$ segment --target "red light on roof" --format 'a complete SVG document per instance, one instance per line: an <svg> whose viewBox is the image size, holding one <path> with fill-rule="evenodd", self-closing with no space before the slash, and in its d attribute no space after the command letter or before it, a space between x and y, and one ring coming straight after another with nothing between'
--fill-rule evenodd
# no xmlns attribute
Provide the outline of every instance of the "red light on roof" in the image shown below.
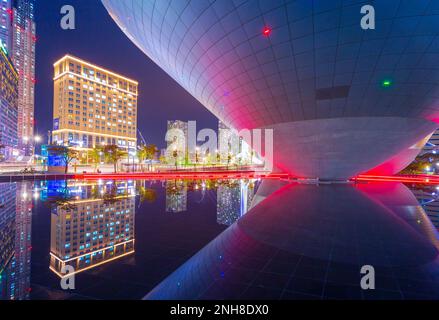
<svg viewBox="0 0 439 320"><path fill-rule="evenodd" d="M271 34L272 30L270 27L266 26L265 26L263 30L263 35L267 37Z"/></svg>

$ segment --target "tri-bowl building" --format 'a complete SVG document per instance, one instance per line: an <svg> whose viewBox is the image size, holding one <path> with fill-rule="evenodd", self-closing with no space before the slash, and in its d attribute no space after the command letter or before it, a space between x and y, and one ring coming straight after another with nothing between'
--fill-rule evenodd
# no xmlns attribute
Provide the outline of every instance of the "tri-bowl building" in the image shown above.
<svg viewBox="0 0 439 320"><path fill-rule="evenodd" d="M439 112L439 1L430 0L372 1L252 0L102 0L105 7L122 30L142 51L227 125L236 129L274 128L274 163L276 168L300 177L327 179L345 179L364 172L391 174L398 172L412 161L428 138L438 126ZM362 29L360 22L364 15L360 9L367 4L375 8L375 29Z"/></svg>

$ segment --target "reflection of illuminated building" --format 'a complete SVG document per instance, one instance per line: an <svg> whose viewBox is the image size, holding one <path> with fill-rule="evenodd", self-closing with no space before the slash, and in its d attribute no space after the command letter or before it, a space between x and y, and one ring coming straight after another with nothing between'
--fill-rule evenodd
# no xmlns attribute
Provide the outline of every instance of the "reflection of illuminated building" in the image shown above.
<svg viewBox="0 0 439 320"><path fill-rule="evenodd" d="M135 197L134 191L127 183L122 185L110 183L109 184L77 186L68 186L70 192L76 192L87 197L75 196L71 201L58 205L52 210L51 219L51 236L50 269L61 277L63 266L70 265L75 269L75 273L81 272L125 256L134 253L134 231Z"/></svg>
<svg viewBox="0 0 439 320"><path fill-rule="evenodd" d="M0 244L1 242L0 251L0 272L4 269L11 259L13 255L14 251L15 233L15 212L16 208L15 203L16 184L0 184L0 195L1 199L0 206Z"/></svg>
<svg viewBox="0 0 439 320"><path fill-rule="evenodd" d="M166 212L171 212L175 213L180 212L187 211L187 185L185 181L181 180L176 180L172 181L168 180L166 183Z"/></svg>
<svg viewBox="0 0 439 320"><path fill-rule="evenodd" d="M32 203L30 189L30 184L26 183L18 184L0 184L1 199L0 220L0 260L0 299L13 300L20 300L29 298L30 279L31 247L31 235Z"/></svg>
<svg viewBox="0 0 439 320"><path fill-rule="evenodd" d="M254 194L254 182L244 181L240 180L238 181L230 181L230 184L226 184L227 182L218 186L217 193L217 222L220 224L229 226L242 216L249 210Z"/></svg>

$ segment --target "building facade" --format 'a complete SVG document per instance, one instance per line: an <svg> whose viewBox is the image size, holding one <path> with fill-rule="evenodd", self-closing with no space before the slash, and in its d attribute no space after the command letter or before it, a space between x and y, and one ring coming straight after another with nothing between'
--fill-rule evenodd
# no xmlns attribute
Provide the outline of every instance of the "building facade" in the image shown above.
<svg viewBox="0 0 439 320"><path fill-rule="evenodd" d="M12 13L13 15L12 6L12 0L3 0L1 1L0 2L0 40L8 50L11 46L11 39L12 19Z"/></svg>
<svg viewBox="0 0 439 320"><path fill-rule="evenodd" d="M54 99L53 122L52 143L79 148L92 148L96 146L115 145L127 150L135 150L137 143L137 106L138 86L137 82L72 56L67 55L54 64Z"/></svg>
<svg viewBox="0 0 439 320"><path fill-rule="evenodd" d="M435 1L406 1L403 6L397 1L373 1L376 13L376 30L363 29L360 24L363 1L286 1L282 0L262 1L204 1L188 0L184 2L167 0L101 0L109 13L129 39L210 111L229 127L238 130L273 129L273 162L276 169L297 177L328 180L344 180L373 169L379 174L392 174L401 170L412 161L421 149L415 146L438 128L439 118L437 51L436 40L439 30Z"/></svg>
<svg viewBox="0 0 439 320"><path fill-rule="evenodd" d="M35 141L34 130L35 121L34 116L35 81L35 55L36 33L36 26L34 20L35 0L0 0L0 40L7 51L19 76L18 85L17 110L17 124L18 145L20 150L20 154L29 156L33 154Z"/></svg>
<svg viewBox="0 0 439 320"><path fill-rule="evenodd" d="M19 74L18 99L18 136L20 148L26 156L31 156L34 152L35 139L34 130L35 121L34 114L35 92L35 57L36 35L36 26L34 20L35 0L14 0L12 8L12 24L11 55L12 60L16 69Z"/></svg>
<svg viewBox="0 0 439 320"><path fill-rule="evenodd" d="M7 48L0 42L0 146L1 144L0 152L1 160L10 160L16 155L18 144L18 129L17 125L18 109L18 98L19 76L12 63L11 59L9 58Z"/></svg>
<svg viewBox="0 0 439 320"><path fill-rule="evenodd" d="M167 144L167 148L165 154L166 159L169 164L184 164L188 163L189 152L188 151L188 123L180 120L168 120L167 125L167 132L166 136Z"/></svg>

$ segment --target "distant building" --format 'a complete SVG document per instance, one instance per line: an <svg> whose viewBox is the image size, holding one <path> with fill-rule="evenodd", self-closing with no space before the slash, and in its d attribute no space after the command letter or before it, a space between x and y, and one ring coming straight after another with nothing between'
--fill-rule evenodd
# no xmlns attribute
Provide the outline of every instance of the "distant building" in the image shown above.
<svg viewBox="0 0 439 320"><path fill-rule="evenodd" d="M167 125L167 133L173 138L167 141L167 147L165 156L169 164L175 164L176 160L180 164L187 164L189 155L188 152L188 123L183 121L177 120L168 120Z"/></svg>
<svg viewBox="0 0 439 320"><path fill-rule="evenodd" d="M220 120L218 123L218 142L219 162L224 165L233 163L238 164L251 164L252 160L252 152L251 148L245 140L241 137L234 131L228 127Z"/></svg>
<svg viewBox="0 0 439 320"><path fill-rule="evenodd" d="M2 160L8 160L13 158L18 145L17 119L18 115L18 86L19 76L10 59L6 47L0 42L0 146L1 144L0 153Z"/></svg>
<svg viewBox="0 0 439 320"><path fill-rule="evenodd" d="M61 145L75 147L79 149L88 149L97 146L110 145L116 145L128 151L136 151L137 141L137 104L138 86L137 82L72 56L67 55L54 64L54 100L53 123L52 142Z"/></svg>
<svg viewBox="0 0 439 320"><path fill-rule="evenodd" d="M68 205L59 205L51 211L51 232L50 269L61 278L63 266L69 265L73 267L76 273L95 267L130 254L134 253L134 234L135 196L128 183L120 183L116 186L108 185L71 185L67 186L69 197L74 195L80 199L69 201ZM110 199L108 187L117 190L124 190L128 193L115 194Z"/></svg>

